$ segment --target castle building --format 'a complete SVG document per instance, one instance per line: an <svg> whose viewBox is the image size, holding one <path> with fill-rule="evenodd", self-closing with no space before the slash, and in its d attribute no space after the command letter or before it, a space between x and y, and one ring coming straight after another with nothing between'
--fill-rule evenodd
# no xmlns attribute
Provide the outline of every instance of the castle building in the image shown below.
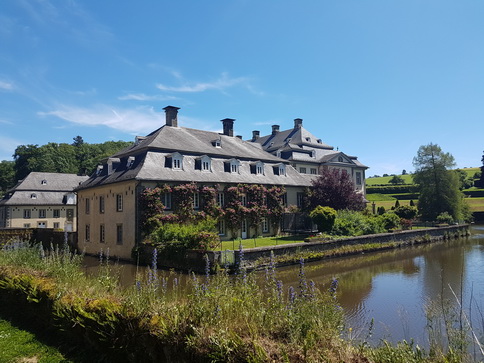
<svg viewBox="0 0 484 363"><path fill-rule="evenodd" d="M260 137L260 131L254 129L251 141L260 145L266 151L287 161L300 173L305 175L316 176L320 174L321 168L326 167L337 168L341 170L345 170L353 179L356 189L365 196L365 171L368 167L359 162L356 156L350 156L325 143L303 127L303 120L297 117L294 121L294 127L288 130L280 131L280 125L273 125L271 134Z"/></svg>
<svg viewBox="0 0 484 363"><path fill-rule="evenodd" d="M74 174L51 173L39 172L32 172L24 179L19 181L16 186L9 190L0 202L0 228L51 228L64 230L70 232L75 230L77 222L76 217L76 196L74 189L87 180L88 176L78 176Z"/></svg>
<svg viewBox="0 0 484 363"><path fill-rule="evenodd" d="M164 108L166 115L166 124L144 137L137 137L133 145L107 159L90 178L77 189L78 197L79 228L78 237L79 248L89 253L97 253L102 248L110 247L110 253L121 258L130 258L132 248L141 241L141 232L139 202L140 194L142 190L164 184L173 185L195 182L200 187L217 185L219 189L218 202L223 203L225 186L244 184L256 184L270 186L284 186L287 192L286 199L288 205L297 205L298 194L311 184L309 180L294 169L288 161L266 152L259 144L244 140L234 135L234 119L222 119L223 132L219 133L182 127L178 125L178 107L168 106ZM251 237L254 231L250 231L247 221L242 221L239 236L243 238ZM165 195L163 200L167 214L171 212L171 195ZM221 239L231 237L221 221L220 232ZM257 234L271 234L270 227L265 224Z"/></svg>

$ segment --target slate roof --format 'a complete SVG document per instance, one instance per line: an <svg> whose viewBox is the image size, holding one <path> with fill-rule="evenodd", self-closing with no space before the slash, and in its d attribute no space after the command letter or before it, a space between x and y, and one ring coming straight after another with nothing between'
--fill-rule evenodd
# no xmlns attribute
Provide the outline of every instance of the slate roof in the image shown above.
<svg viewBox="0 0 484 363"><path fill-rule="evenodd" d="M121 159L115 166L112 173L108 174L105 166L100 174L92 176L78 188L79 190L95 186L125 181L129 180L175 182L222 183L249 183L273 185L277 185L310 186L310 181L296 171L293 167L281 162L282 160L277 158L277 162L271 162L256 160L264 162L264 175L251 174L250 165L255 163L256 161L245 160L241 158L234 158L241 161L238 173L225 172L224 167L224 163L232 160L220 157L211 157L211 171L204 171L195 169L195 160L200 157L196 155L183 155L183 169L179 170L169 167L165 167L165 159L173 153L149 151L141 155L138 155L131 168L127 169L126 164L126 158ZM273 168L281 164L286 165L286 175L274 175Z"/></svg>
<svg viewBox="0 0 484 363"><path fill-rule="evenodd" d="M87 180L88 176L79 176L75 174L56 173L38 172L32 172L24 179L19 181L10 191L17 190L42 191L72 191L81 183ZM45 183L41 182L45 181Z"/></svg>
<svg viewBox="0 0 484 363"><path fill-rule="evenodd" d="M345 159L345 163L331 162L331 164L345 166L349 164L362 168L369 168L358 161L356 156L350 156L343 153L324 143L311 133L301 126L301 127L277 132L277 133L260 137L252 142L261 145L264 150L271 153L281 152L284 159L291 161L295 161L313 163L328 163L338 154L343 155ZM314 158L310 153L314 152Z"/></svg>
<svg viewBox="0 0 484 363"><path fill-rule="evenodd" d="M301 146L310 146L315 148L328 149L332 151L333 147L325 143L320 139L315 136L304 128L305 127L300 127L278 132L274 135L270 134L266 136L259 137L259 138L253 142L259 144L263 147L263 149L269 152L277 150L283 148L288 143L288 139L290 144Z"/></svg>
<svg viewBox="0 0 484 363"><path fill-rule="evenodd" d="M4 199L0 201L0 205L66 205L66 195L73 192L75 188L88 179L88 176L78 176L74 174L31 172L26 178L18 182L16 186L9 190L4 197Z"/></svg>
<svg viewBox="0 0 484 363"><path fill-rule="evenodd" d="M189 153L200 155L217 156L231 158L242 157L253 160L263 160L281 162L281 159L265 152L260 145L242 140L237 137L229 136L209 131L180 127L173 127L164 125L147 136L137 144L135 144L112 156L119 158L137 154L149 150L168 151L172 152L177 151L183 154ZM220 140L221 144L220 148L215 147L212 143L216 140Z"/></svg>
<svg viewBox="0 0 484 363"><path fill-rule="evenodd" d="M272 185L285 185L306 186L311 183L284 160L263 150L261 145L230 136L213 132L181 127L176 127L164 125L136 143L109 158L99 173L95 173L76 190L81 190L86 188L130 180L175 182L224 183L252 183ZM165 167L165 159L177 151L183 156L183 170L177 170L170 167ZM210 172L195 169L195 159L205 155L210 157L212 168ZM224 163L232 159L240 160L240 168L238 173L225 172ZM265 175L251 174L250 164L259 161L264 163ZM272 168L283 163L286 167L286 175L275 175ZM214 147L215 140L220 140L221 147ZM128 167L128 161L130 157L134 159L132 165ZM112 169L110 173L107 163L112 162Z"/></svg>

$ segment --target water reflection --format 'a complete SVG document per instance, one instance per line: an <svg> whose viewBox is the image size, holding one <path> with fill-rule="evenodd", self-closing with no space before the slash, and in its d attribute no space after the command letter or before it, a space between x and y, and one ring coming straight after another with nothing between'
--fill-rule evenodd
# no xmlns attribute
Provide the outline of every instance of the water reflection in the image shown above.
<svg viewBox="0 0 484 363"><path fill-rule="evenodd" d="M479 332L484 333L483 317L478 315L478 307L484 313L484 226L474 226L471 230L472 235L468 238L380 252L362 254L357 256L307 263L305 267L307 280L312 280L323 290L328 289L332 277L339 279L338 300L347 315L347 328L352 328L352 335L375 343L384 338L394 342L404 339L408 340L412 339L421 346L427 346L428 340L426 327L427 323L425 308L430 300L447 299L456 306L457 301L452 292L453 289L459 300L462 291L463 306L468 310L472 303L474 326L479 326ZM297 289L299 266L289 266L277 270L277 279L282 280L286 289L292 285ZM128 264L120 265L120 282L125 286L134 284L136 273L145 273L145 269ZM98 259L86 258L87 271L95 271L99 263ZM260 272L258 278L263 279L264 273ZM370 331L372 318L375 323Z"/></svg>

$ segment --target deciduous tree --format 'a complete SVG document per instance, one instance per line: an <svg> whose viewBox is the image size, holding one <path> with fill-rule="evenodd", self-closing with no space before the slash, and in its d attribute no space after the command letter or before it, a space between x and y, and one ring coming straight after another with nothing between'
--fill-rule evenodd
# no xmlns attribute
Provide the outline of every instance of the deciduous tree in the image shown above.
<svg viewBox="0 0 484 363"><path fill-rule="evenodd" d="M311 211L319 205L323 206L327 206L337 210L347 209L352 210L363 210L365 207L364 199L362 195L356 191L354 183L350 176L345 170L341 170L334 168L323 168L322 172L318 178L312 182L312 187L308 189L306 201L308 211Z"/></svg>

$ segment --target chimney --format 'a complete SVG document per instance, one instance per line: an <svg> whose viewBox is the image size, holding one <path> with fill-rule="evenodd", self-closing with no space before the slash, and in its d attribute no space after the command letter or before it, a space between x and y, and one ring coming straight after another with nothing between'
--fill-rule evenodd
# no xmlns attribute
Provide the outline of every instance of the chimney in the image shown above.
<svg viewBox="0 0 484 363"><path fill-rule="evenodd" d="M279 131L280 126L278 125L272 125L272 135L275 135L280 132Z"/></svg>
<svg viewBox="0 0 484 363"><path fill-rule="evenodd" d="M166 125L169 126L178 127L177 115L180 108L172 106L168 106L164 108L166 115Z"/></svg>
<svg viewBox="0 0 484 363"><path fill-rule="evenodd" d="M235 119L234 119L227 118L220 121L223 123L223 135L231 136L235 136L233 134L233 126Z"/></svg>
<svg viewBox="0 0 484 363"><path fill-rule="evenodd" d="M257 140L260 136L260 131L256 130L255 130L251 132L253 133L253 134L252 141L253 141Z"/></svg>
<svg viewBox="0 0 484 363"><path fill-rule="evenodd" d="M242 139L242 135L236 135L236 138L240 139L241 141Z"/></svg>
<svg viewBox="0 0 484 363"><path fill-rule="evenodd" d="M300 118L296 118L295 120L294 118L294 129L300 129L302 126L302 122L304 121Z"/></svg>

